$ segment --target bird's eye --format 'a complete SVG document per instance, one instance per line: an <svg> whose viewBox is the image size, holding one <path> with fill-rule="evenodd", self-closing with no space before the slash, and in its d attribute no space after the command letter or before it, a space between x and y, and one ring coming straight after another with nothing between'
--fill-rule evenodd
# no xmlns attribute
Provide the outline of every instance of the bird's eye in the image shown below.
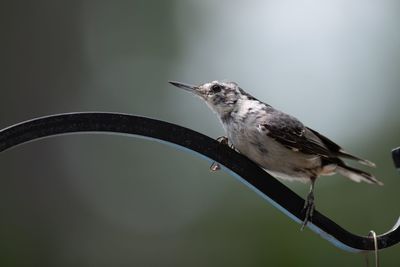
<svg viewBox="0 0 400 267"><path fill-rule="evenodd" d="M212 88L210 88L213 93L217 93L221 91L222 87L220 85L216 84L215 84L210 87Z"/></svg>

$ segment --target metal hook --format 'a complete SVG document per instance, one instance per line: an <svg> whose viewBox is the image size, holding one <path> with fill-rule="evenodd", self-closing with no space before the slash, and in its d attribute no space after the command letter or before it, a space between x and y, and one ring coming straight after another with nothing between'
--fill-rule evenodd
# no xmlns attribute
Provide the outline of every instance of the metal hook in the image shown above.
<svg viewBox="0 0 400 267"><path fill-rule="evenodd" d="M371 237L372 237L374 248L375 263L375 267L379 267L379 260L378 247L377 236L375 232L375 231L372 230L370 231L368 236Z"/></svg>
<svg viewBox="0 0 400 267"><path fill-rule="evenodd" d="M54 115L34 119L11 126L0 131L0 152L18 145L41 138L67 133L90 132L103 132L117 134L127 134L151 139L165 143L176 145L181 148L194 152L220 164L231 174L248 186L273 205L298 223L302 222L304 218L302 211L304 202L302 198L241 154L226 146L222 146L216 141L202 134L180 126L162 121L127 114L90 112L79 112ZM328 218L315 210L312 222L307 227L340 248L352 252L368 251L387 248L400 242L400 218L391 230L381 235L376 236L376 241L372 245L370 236L358 236L347 231ZM395 148L392 153L396 167L400 170L400 148Z"/></svg>

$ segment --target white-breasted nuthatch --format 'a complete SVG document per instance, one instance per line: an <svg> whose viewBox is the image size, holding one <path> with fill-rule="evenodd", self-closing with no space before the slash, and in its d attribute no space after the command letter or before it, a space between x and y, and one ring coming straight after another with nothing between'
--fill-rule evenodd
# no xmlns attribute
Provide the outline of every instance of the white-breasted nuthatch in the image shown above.
<svg viewBox="0 0 400 267"><path fill-rule="evenodd" d="M189 85L178 82L169 82L173 85L190 92L204 100L207 104L218 116L225 130L229 142L242 154L249 158L275 177L293 181L311 182L311 186L304 206L305 218L302 225L302 229L312 217L314 209L314 188L315 180L320 176L332 175L338 173L354 181L359 182L363 181L372 184L384 185L371 174L347 165L341 158L356 160L360 163L372 167L376 164L345 152L340 146L316 131L303 125L299 120L292 116L275 109L271 106L260 101L246 92L233 82L225 82L213 81L197 86Z"/></svg>

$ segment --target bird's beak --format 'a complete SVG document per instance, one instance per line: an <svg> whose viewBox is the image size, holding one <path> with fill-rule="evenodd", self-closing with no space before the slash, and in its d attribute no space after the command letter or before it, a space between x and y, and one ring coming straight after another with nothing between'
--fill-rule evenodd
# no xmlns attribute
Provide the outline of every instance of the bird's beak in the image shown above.
<svg viewBox="0 0 400 267"><path fill-rule="evenodd" d="M191 85L179 82L173 81L169 81L169 83L177 87L190 92L195 93L196 93L196 86Z"/></svg>

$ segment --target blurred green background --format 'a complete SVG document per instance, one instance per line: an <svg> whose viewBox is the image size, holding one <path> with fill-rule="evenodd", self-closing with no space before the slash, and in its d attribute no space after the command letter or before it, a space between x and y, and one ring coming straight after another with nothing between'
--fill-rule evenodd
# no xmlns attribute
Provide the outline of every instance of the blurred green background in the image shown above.
<svg viewBox="0 0 400 267"><path fill-rule="evenodd" d="M124 112L157 118L188 127L213 137L223 134L216 116L199 100L167 84L168 80L198 83L216 79L232 80L260 99L299 118L309 126L334 139L348 150L378 163L373 173L385 183L384 187L354 183L340 176L327 177L317 182L317 209L353 233L365 235L373 228L378 234L390 229L400 214L399 203L400 178L392 166L390 150L400 144L399 101L400 95L400 2L395 0L373 1L349 0L253 1L82 1L37 0L33 1L0 1L1 53L0 128L39 116L70 111L105 111ZM57 266L322 266L364 266L364 255L343 252L309 230L299 232L300 227L249 189L224 172L210 173L207 161L158 143L127 137L104 135L69 135L33 142L0 154L0 265ZM400 266L400 245L380 252L382 266ZM308 185L285 183L302 196L306 194Z"/></svg>

